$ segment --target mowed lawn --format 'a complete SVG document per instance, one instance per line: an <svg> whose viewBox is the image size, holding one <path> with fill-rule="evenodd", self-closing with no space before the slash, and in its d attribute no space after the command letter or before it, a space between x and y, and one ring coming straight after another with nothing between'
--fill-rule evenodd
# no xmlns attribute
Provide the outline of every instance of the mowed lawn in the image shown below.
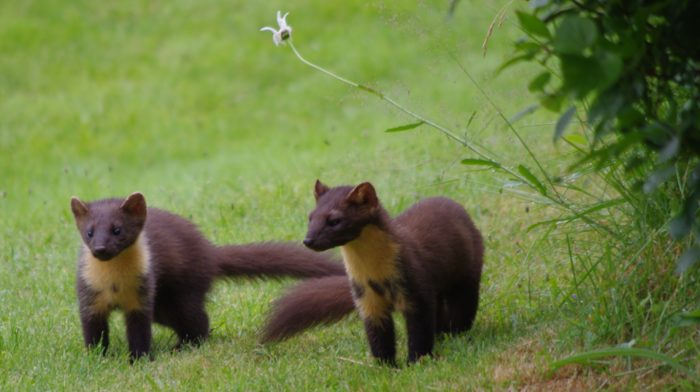
<svg viewBox="0 0 700 392"><path fill-rule="evenodd" d="M0 370L0 390L319 390L460 390L567 385L568 373L552 378L546 364L571 348L556 339L561 324L553 319L553 288L566 284L564 251L524 229L547 216L546 210L511 189L505 176L464 166L459 161L474 156L434 130L423 127L400 133L385 133L388 128L415 122L375 97L342 84L300 63L287 46L274 47L269 33L258 28L275 24L275 11L289 11L295 45L306 57L340 74L386 92L400 102L495 152L506 163L530 162L497 113L460 68L462 64L506 116L511 117L531 103L525 83L535 71L523 67L496 77L496 69L511 52L510 45L520 34L510 14L495 23L486 53L481 45L505 1L462 1L451 18L447 16L448 1L234 2L181 0L177 1L17 1L0 3ZM361 322L356 315L332 326L315 329L280 344L262 346L256 341L271 301L294 281L220 281L211 293L208 310L214 332L203 346L171 353L176 338L170 330L154 326L154 361L128 365L122 315L113 314L110 353L104 357L84 350L74 288L76 257L80 242L68 205L72 195L88 200L143 192L148 203L177 213L194 221L211 240L219 244L274 240L302 241L316 178L332 185L372 181L387 209L396 214L426 195L445 195L463 203L485 236L486 250L481 306L474 329L468 334L439 340L435 358L399 370L377 367L370 357ZM539 115L523 118L515 125L547 165L556 171L566 151L551 144L552 119ZM397 315L399 359L407 357L403 320Z"/></svg>

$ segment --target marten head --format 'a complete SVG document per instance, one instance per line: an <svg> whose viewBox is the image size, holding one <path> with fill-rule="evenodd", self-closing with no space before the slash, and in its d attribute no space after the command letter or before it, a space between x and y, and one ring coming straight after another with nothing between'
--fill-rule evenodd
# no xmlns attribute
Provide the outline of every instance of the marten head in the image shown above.
<svg viewBox="0 0 700 392"><path fill-rule="evenodd" d="M319 251L343 245L357 238L365 226L376 222L381 214L381 208L374 187L367 181L354 187L350 186L341 186L330 188L317 180L315 186L314 193L316 200L316 206L309 216L308 231L303 242L309 248Z"/></svg>
<svg viewBox="0 0 700 392"><path fill-rule="evenodd" d="M83 241L94 257L102 261L107 261L112 259L135 242L142 230L146 220L147 210L145 199L141 193L135 193L124 199L108 199L85 203L74 196L71 200L71 207L78 230L82 237Z"/></svg>

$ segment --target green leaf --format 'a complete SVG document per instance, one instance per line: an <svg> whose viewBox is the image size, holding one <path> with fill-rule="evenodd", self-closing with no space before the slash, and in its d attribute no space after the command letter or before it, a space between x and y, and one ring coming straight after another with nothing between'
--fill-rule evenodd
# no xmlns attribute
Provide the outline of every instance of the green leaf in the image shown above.
<svg viewBox="0 0 700 392"><path fill-rule="evenodd" d="M478 111L474 110L469 118L467 123L465 127L466 128L468 129L472 123Z"/></svg>
<svg viewBox="0 0 700 392"><path fill-rule="evenodd" d="M684 366L673 358L661 353L646 349L638 348L619 347L590 351L574 355L554 362L550 364L551 370L554 371L563 366L570 364L585 364L595 360L613 356L638 357L655 360L663 363L674 369L686 373L694 378L698 378L694 371Z"/></svg>
<svg viewBox="0 0 700 392"><path fill-rule="evenodd" d="M516 50L522 52L536 52L540 50L541 50L542 46L541 44L527 40L528 39L523 39L523 40L516 42L515 45Z"/></svg>
<svg viewBox="0 0 700 392"><path fill-rule="evenodd" d="M568 170L572 171L584 165L592 162L605 163L624 155L629 150L639 143L644 137L639 133L629 133L617 139L618 141L590 152L573 164L569 166Z"/></svg>
<svg viewBox="0 0 700 392"><path fill-rule="evenodd" d="M544 22L537 17L531 14L526 13L522 11L516 11L516 15L523 30L530 34L538 36L545 38L551 38L551 35Z"/></svg>
<svg viewBox="0 0 700 392"><path fill-rule="evenodd" d="M520 174L527 180L530 185L539 191L542 195L546 195L546 189L536 176L526 167L522 165L518 165L517 169Z"/></svg>
<svg viewBox="0 0 700 392"><path fill-rule="evenodd" d="M502 166L498 163L493 161L488 160L476 159L464 159L460 162L463 163L461 164L468 165L487 166L495 168L499 168Z"/></svg>
<svg viewBox="0 0 700 392"><path fill-rule="evenodd" d="M674 174L675 170L674 166L668 166L670 167L665 167L655 170L648 178L644 184L643 189L644 193L650 193L656 189L660 185L666 181Z"/></svg>
<svg viewBox="0 0 700 392"><path fill-rule="evenodd" d="M551 72L545 71L536 77L530 82L527 89L531 92L543 91L544 87L549 81L551 78Z"/></svg>
<svg viewBox="0 0 700 392"><path fill-rule="evenodd" d="M600 50L596 52L595 59L598 64L597 69L601 77L598 83L598 89L603 90L611 85L618 80L623 68L623 60L617 53L609 51Z"/></svg>
<svg viewBox="0 0 700 392"><path fill-rule="evenodd" d="M676 269L676 273L680 275L684 273L688 270L700 260L700 247L697 245L695 245L685 251L678 260Z"/></svg>
<svg viewBox="0 0 700 392"><path fill-rule="evenodd" d="M561 137L571 121L576 111L575 106L571 106L558 120L555 127L554 142L555 142Z"/></svg>
<svg viewBox="0 0 700 392"><path fill-rule="evenodd" d="M672 220L669 225L669 233L674 240L678 240L684 237L689 234L692 227L692 220L688 218L687 214L681 213Z"/></svg>
<svg viewBox="0 0 700 392"><path fill-rule="evenodd" d="M540 105L534 104L532 104L517 113L507 121L511 123L511 124L514 123L520 119L532 113L538 109Z"/></svg>
<svg viewBox="0 0 700 392"><path fill-rule="evenodd" d="M626 98L623 92L615 89L610 89L597 96L588 110L587 114L589 123L595 124L605 120L607 118L614 116L618 116L621 112L621 108L626 102Z"/></svg>
<svg viewBox="0 0 700 392"><path fill-rule="evenodd" d="M658 160L659 164L667 161L674 157L678 153L680 145L680 138L674 136L663 148L659 153Z"/></svg>
<svg viewBox="0 0 700 392"><path fill-rule="evenodd" d="M583 98L587 94L598 86L603 77L601 74L599 63L594 59L573 55L560 55L562 76L564 83L564 89L575 94L577 98Z"/></svg>
<svg viewBox="0 0 700 392"><path fill-rule="evenodd" d="M583 135L579 134L571 134L564 137L564 139L570 143L578 145L583 146L587 145L587 141L585 137Z"/></svg>
<svg viewBox="0 0 700 392"><path fill-rule="evenodd" d="M384 132L398 132L410 130L416 128L420 126L425 123L423 121L419 121L419 122L404 125L388 129Z"/></svg>
<svg viewBox="0 0 700 392"><path fill-rule="evenodd" d="M539 99L542 106L549 110L553 112L559 112L563 103L565 99L565 95L558 93L554 94L548 94Z"/></svg>
<svg viewBox="0 0 700 392"><path fill-rule="evenodd" d="M549 2L549 0L530 0L529 3L530 7L534 9L540 8L546 6Z"/></svg>
<svg viewBox="0 0 700 392"><path fill-rule="evenodd" d="M556 31L553 41L553 46L556 51L562 54L581 54L595 42L597 38L597 28L594 22L589 19L579 16L573 15L569 15L562 20Z"/></svg>
<svg viewBox="0 0 700 392"><path fill-rule="evenodd" d="M587 57L575 55L566 55L562 54L560 57L563 82L563 88L568 91L576 94L577 98L582 98L591 91L595 89L602 91L617 81L622 71L623 64L620 56L613 52L600 51L593 57ZM597 102L595 108L589 117L594 118L601 115L601 109L606 109ZM607 109L616 115L618 113L612 109Z"/></svg>
<svg viewBox="0 0 700 392"><path fill-rule="evenodd" d="M535 53L533 52L529 52L531 53L520 54L522 55L515 56L507 60L497 69L496 73L498 74L507 68L519 62L524 61L528 61L535 57Z"/></svg>
<svg viewBox="0 0 700 392"><path fill-rule="evenodd" d="M700 324L700 308L693 311L686 312L678 315L678 319L677 326L683 327L684 326L689 326L693 325Z"/></svg>
<svg viewBox="0 0 700 392"><path fill-rule="evenodd" d="M695 166L695 167L692 171L689 177L688 182L688 186L691 188L695 188L700 187L700 164L699 164Z"/></svg>

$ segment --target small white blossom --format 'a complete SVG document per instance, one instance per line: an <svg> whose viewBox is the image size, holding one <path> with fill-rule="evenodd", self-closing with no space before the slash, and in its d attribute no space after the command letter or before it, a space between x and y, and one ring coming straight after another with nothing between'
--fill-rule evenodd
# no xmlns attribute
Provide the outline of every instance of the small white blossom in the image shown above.
<svg viewBox="0 0 700 392"><path fill-rule="evenodd" d="M292 29L286 22L286 18L289 13L287 13L282 16L280 11L277 11L277 20L279 27L278 31L272 27L264 27L259 30L262 31L269 31L273 34L272 38L275 45L277 46L285 41L291 37Z"/></svg>

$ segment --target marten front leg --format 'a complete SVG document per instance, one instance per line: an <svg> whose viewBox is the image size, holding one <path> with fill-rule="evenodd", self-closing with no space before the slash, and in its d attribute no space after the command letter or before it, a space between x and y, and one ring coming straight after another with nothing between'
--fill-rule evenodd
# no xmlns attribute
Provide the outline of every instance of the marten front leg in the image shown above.
<svg viewBox="0 0 700 392"><path fill-rule="evenodd" d="M365 329L372 355L381 362L392 366L396 366L395 356L396 356L394 323L390 313L377 317L369 317L364 320Z"/></svg>
<svg viewBox="0 0 700 392"><path fill-rule="evenodd" d="M434 344L434 340L436 324L435 315L435 304L424 303L413 307L404 313L406 323L408 339L408 362L412 363L416 361L421 357L425 355L432 355L432 351Z"/></svg>
<svg viewBox="0 0 700 392"><path fill-rule="evenodd" d="M86 311L82 311L80 316L85 344L89 349L101 344L102 348L102 353L105 354L109 345L109 331L107 315L97 314L91 314Z"/></svg>
<svg viewBox="0 0 700 392"><path fill-rule="evenodd" d="M126 321L127 337L130 353L130 359L133 361L141 357L150 353L152 335L151 328L152 321L151 316L141 309L136 311L132 311L126 314Z"/></svg>

